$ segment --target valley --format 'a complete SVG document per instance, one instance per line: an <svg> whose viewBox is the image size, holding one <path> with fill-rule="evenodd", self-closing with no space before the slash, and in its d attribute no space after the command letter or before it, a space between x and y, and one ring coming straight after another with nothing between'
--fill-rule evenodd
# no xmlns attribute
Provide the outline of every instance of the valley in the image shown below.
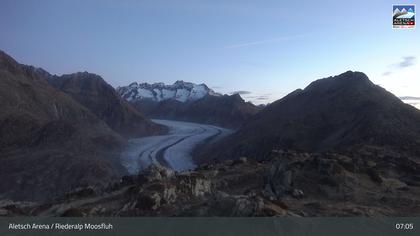
<svg viewBox="0 0 420 236"><path fill-rule="evenodd" d="M245 101L239 94L218 94L205 85L179 81L172 85L139 83L115 89L98 75L87 72L81 72L57 76L35 67L21 64L5 53L0 51L0 158L0 216L243 216L418 216L420 211L420 126L420 111L371 81L364 73L348 71L338 75L316 80L303 89L297 89L281 99L262 107Z"/></svg>

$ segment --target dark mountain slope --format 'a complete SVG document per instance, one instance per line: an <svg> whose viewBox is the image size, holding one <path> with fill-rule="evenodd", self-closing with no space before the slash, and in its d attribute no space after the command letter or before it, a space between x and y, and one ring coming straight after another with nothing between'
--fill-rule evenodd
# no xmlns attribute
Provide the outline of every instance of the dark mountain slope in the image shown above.
<svg viewBox="0 0 420 236"><path fill-rule="evenodd" d="M238 128L248 119L259 111L259 108L251 103L246 102L237 94L235 95L212 96L208 95L198 100L183 103L175 100L167 100L159 102L144 100L135 101L134 106L141 112L149 117L167 119L171 119L188 121L202 123L213 124L225 127Z"/></svg>
<svg viewBox="0 0 420 236"><path fill-rule="evenodd" d="M49 85L45 78L45 71L20 64L0 50L0 176L0 198L24 199L29 200L41 200L52 197L79 186L94 184L106 184L113 181L123 173L123 169L117 162L115 157L124 141L119 135L114 132L103 122L87 109L76 102L72 98Z"/></svg>
<svg viewBox="0 0 420 236"><path fill-rule="evenodd" d="M55 76L50 77L48 80L50 84L68 94L75 100L89 109L113 129L120 134L128 138L145 136L164 133L166 129L162 126L152 122L141 114L128 103L119 96L112 86L106 83L100 76L85 72L83 73L79 73L64 75L59 77Z"/></svg>
<svg viewBox="0 0 420 236"><path fill-rule="evenodd" d="M207 96L193 103L186 109L185 113L185 119L195 116L195 120L204 123L215 123L223 126L237 128L241 125L248 119L259 111L259 109L251 103L246 102L241 98L239 94L235 94L230 96L226 95L218 97L212 96Z"/></svg>
<svg viewBox="0 0 420 236"><path fill-rule="evenodd" d="M381 149L418 156L420 155L420 111L409 105L405 104L399 99L384 89L374 84L363 73L350 71L340 75L316 81L303 90L297 90L282 99L272 103L255 116L236 133L203 152L214 153L214 156L204 155L201 161L211 158L236 158L243 155L261 159L267 157L273 149L289 149L314 152L335 151L342 152L352 150L357 147L377 147Z"/></svg>

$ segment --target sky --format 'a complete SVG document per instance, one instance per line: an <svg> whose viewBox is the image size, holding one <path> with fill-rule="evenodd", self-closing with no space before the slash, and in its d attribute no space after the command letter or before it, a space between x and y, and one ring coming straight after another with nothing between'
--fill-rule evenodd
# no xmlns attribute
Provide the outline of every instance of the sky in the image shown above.
<svg viewBox="0 0 420 236"><path fill-rule="evenodd" d="M177 80L206 84L215 91L228 94L239 92L243 98L257 104L268 103L281 98L296 89L305 87L314 80L339 74L349 70L365 72L373 82L400 97L406 97L405 101L420 108L420 29L402 30L392 29L392 5L404 2L416 4L414 0L401 1L391 0L354 0L350 1L320 0L281 1L277 0L136 0L25 0L0 0L0 49L9 54L21 63L41 67L53 74L62 74L84 71L99 74L114 87L127 85L133 82L162 82L171 84Z"/></svg>

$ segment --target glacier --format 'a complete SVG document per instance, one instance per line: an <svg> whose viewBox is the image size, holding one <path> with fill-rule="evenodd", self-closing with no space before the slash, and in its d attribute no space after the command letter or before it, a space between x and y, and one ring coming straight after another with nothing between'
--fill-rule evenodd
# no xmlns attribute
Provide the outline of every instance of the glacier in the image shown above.
<svg viewBox="0 0 420 236"><path fill-rule="evenodd" d="M120 158L124 166L130 174L135 174L152 164L159 165L163 165L178 171L183 171L195 169L196 165L192 158L191 153L196 145L205 142L213 142L232 133L232 130L227 129L211 125L200 124L188 122L165 120L156 120L155 118L154 122L169 127L170 131L167 135L152 136L134 139L129 140L128 146L122 153Z"/></svg>

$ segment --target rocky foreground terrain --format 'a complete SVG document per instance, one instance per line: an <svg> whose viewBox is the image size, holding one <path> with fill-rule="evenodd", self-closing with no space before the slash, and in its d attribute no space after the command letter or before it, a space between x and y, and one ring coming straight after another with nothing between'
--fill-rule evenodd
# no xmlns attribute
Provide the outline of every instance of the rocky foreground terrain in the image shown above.
<svg viewBox="0 0 420 236"><path fill-rule="evenodd" d="M405 157L391 158L389 153L383 153L379 150L366 148L344 155L331 153L315 154L278 150L273 150L270 159L260 161L243 157L234 161L230 160L221 162L217 161L200 166L196 171L177 173L167 168L153 166L137 176L126 176L119 182L102 189L88 187L67 193L65 197L56 200L48 204L37 204L25 202L8 202L4 201L0 203L0 215L7 216L143 216L420 216L420 174L420 163Z"/></svg>

